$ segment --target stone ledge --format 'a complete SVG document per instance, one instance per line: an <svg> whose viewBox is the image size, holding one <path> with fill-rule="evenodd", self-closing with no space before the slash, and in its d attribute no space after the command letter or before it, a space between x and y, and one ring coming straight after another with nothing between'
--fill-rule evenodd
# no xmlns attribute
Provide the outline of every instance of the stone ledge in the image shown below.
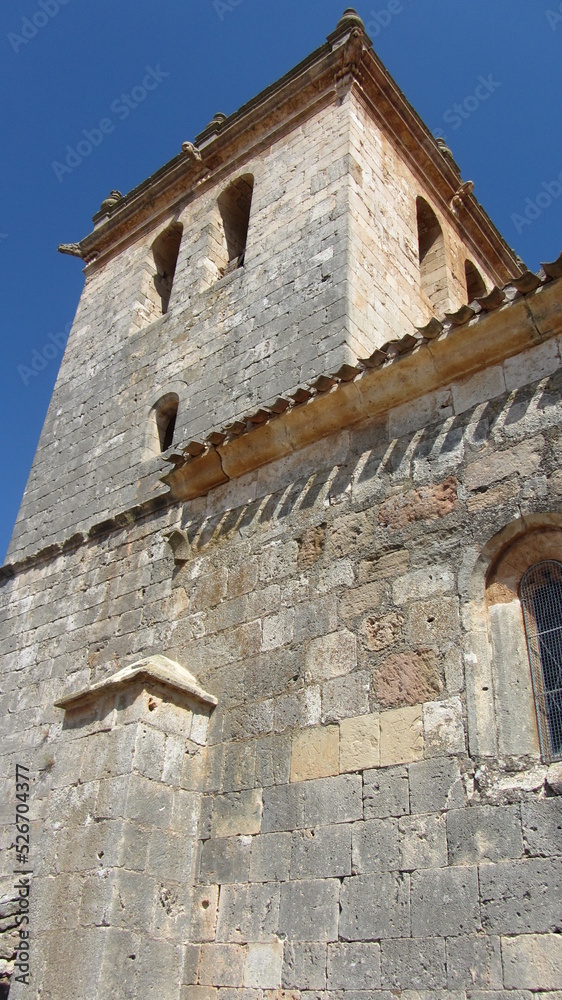
<svg viewBox="0 0 562 1000"><path fill-rule="evenodd" d="M67 711L75 709L111 691L125 687L137 680L148 680L190 695L200 702L213 707L217 705L217 699L201 688L193 675L178 663L160 655L154 655L131 664L88 688L65 696L55 703L56 707L62 708Z"/></svg>
<svg viewBox="0 0 562 1000"><path fill-rule="evenodd" d="M386 413L394 407L405 404L522 353L532 347L562 333L561 284L554 281L544 285L530 297L520 297L491 312L483 312L462 326L451 326L435 339L421 339L411 353L397 355L383 366L363 371L346 366L337 375L340 380L331 390L314 394L309 390L301 390L303 402L290 407L281 412L272 412L267 421L241 435L228 438L226 430L222 435L223 443L210 447L198 458L181 463L181 455L175 469L162 477L174 501L182 501L206 494L214 486L251 472L345 429Z"/></svg>

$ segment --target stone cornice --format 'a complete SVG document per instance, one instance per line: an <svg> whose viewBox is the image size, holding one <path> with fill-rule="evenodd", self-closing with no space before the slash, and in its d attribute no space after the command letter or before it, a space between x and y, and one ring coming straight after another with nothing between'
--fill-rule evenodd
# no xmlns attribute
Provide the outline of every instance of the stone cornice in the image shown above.
<svg viewBox="0 0 562 1000"><path fill-rule="evenodd" d="M189 500L207 493L214 488L298 451L324 438L386 413L391 409L504 361L562 332L562 281L547 282L528 296L519 296L499 307L491 305L491 300L499 301L504 293L497 290L488 297L490 311L483 310L477 315L463 306L473 318L458 326L450 320L446 327L434 320L426 330L428 337L403 337L408 353L401 353L401 342L396 342L396 351L374 369L355 367L325 379L332 387L318 393L311 387L292 395L298 402L281 412L261 410L255 415L263 414L263 422L246 431L229 437L228 431L211 433L207 439L211 443L202 453L192 457L194 442L186 446L183 455L170 456L175 468L163 477L175 501Z"/></svg>

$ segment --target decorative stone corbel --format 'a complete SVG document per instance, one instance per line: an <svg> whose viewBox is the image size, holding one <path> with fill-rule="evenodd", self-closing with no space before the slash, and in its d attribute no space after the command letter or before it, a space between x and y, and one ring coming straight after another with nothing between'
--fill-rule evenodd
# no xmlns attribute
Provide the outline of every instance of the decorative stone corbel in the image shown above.
<svg viewBox="0 0 562 1000"><path fill-rule="evenodd" d="M201 163L202 159L202 155L199 149L191 142L186 141L182 143L182 150L188 160L193 163Z"/></svg>
<svg viewBox="0 0 562 1000"><path fill-rule="evenodd" d="M335 87L338 98L342 98L348 91L354 79L359 72L365 49L365 34L362 27L354 26L342 48L341 61L335 76Z"/></svg>
<svg viewBox="0 0 562 1000"><path fill-rule="evenodd" d="M64 243L58 245L57 249L61 254L65 254L81 258L83 258L83 254L79 243Z"/></svg>
<svg viewBox="0 0 562 1000"><path fill-rule="evenodd" d="M191 554L190 547L186 532L179 529L175 529L164 535L165 538L172 550L174 557L174 561L176 565L186 563L189 559Z"/></svg>
<svg viewBox="0 0 562 1000"><path fill-rule="evenodd" d="M451 201L451 207L454 214L458 214L459 210L464 207L464 203L474 189L474 182L469 180L461 184Z"/></svg>

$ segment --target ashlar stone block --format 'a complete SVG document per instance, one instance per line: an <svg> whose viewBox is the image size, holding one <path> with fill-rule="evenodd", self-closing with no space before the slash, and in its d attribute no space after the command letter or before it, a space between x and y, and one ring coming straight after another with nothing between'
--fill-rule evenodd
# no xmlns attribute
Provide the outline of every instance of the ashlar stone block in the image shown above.
<svg viewBox="0 0 562 1000"><path fill-rule="evenodd" d="M283 942L279 940L269 942L255 942L248 945L244 975L244 986L255 989L278 989L281 985L283 957Z"/></svg>
<svg viewBox="0 0 562 1000"><path fill-rule="evenodd" d="M507 989L558 990L562 984L562 936L558 934L530 934L502 938L502 954L504 974L504 984Z"/></svg>
<svg viewBox="0 0 562 1000"><path fill-rule="evenodd" d="M233 987L241 987L244 982L244 969L246 954L246 950L244 946L233 944L226 944L210 943L202 945L199 972L199 981L202 986Z"/></svg>
<svg viewBox="0 0 562 1000"><path fill-rule="evenodd" d="M327 985L329 990L370 990L379 989L381 984L380 969L380 944L373 942L362 942L358 943L340 942L328 945L327 960Z"/></svg>
<svg viewBox="0 0 562 1000"><path fill-rule="evenodd" d="M378 712L358 717L345 719L340 722L340 745L339 766L340 772L349 772L378 767L380 762L380 724Z"/></svg>
<svg viewBox="0 0 562 1000"><path fill-rule="evenodd" d="M389 871L399 869L399 845L398 822L394 817L385 819L375 819L352 824L352 852L353 874L360 874Z"/></svg>
<svg viewBox="0 0 562 1000"><path fill-rule="evenodd" d="M403 990L430 991L430 995L434 996L436 991L445 988L447 984L445 940L435 937L392 940L386 940L381 943L382 961L382 986L394 990Z"/></svg>
<svg viewBox="0 0 562 1000"><path fill-rule="evenodd" d="M348 673L357 666L357 648L355 635L347 629L343 630L319 637L311 641L308 647L305 658L305 669L312 681L320 682L332 679Z"/></svg>
<svg viewBox="0 0 562 1000"><path fill-rule="evenodd" d="M214 803L212 821L212 835L217 838L224 838L239 835L259 834L261 826L262 804L262 794L261 789L251 789L217 796Z"/></svg>
<svg viewBox="0 0 562 1000"><path fill-rule="evenodd" d="M250 878L252 882L286 881L289 877L291 850L291 834L287 832L264 834L252 838L252 844L250 868Z"/></svg>
<svg viewBox="0 0 562 1000"><path fill-rule="evenodd" d="M430 934L443 937L477 932L480 928L480 917L477 872L476 868L446 868L416 872L412 877L411 903L412 913L412 936L421 938Z"/></svg>
<svg viewBox="0 0 562 1000"><path fill-rule="evenodd" d="M381 767L414 761L422 757L423 753L423 731L421 706L409 706L380 713L380 763Z"/></svg>
<svg viewBox="0 0 562 1000"><path fill-rule="evenodd" d="M351 827L347 824L321 827L315 830L305 830L292 833L292 843L290 877L294 879L309 878L340 877L351 874Z"/></svg>
<svg viewBox="0 0 562 1000"><path fill-rule="evenodd" d="M344 880L341 893L340 938L347 941L374 940L392 937L407 936L410 932L409 878L395 873L384 873L362 876L357 876Z"/></svg>
<svg viewBox="0 0 562 1000"><path fill-rule="evenodd" d="M305 943L286 941L284 948L284 961L282 979L283 986L289 988L297 988L301 990L323 990L326 986L326 944L309 942Z"/></svg>
<svg viewBox="0 0 562 1000"><path fill-rule="evenodd" d="M282 884L280 892L280 908L279 931L289 939L301 942L322 942L338 940L339 894L340 882L336 879L290 881Z"/></svg>
<svg viewBox="0 0 562 1000"><path fill-rule="evenodd" d="M362 798L362 783L360 775L342 775L306 782L302 784L304 826L310 829L335 823L346 823L362 818L363 811Z"/></svg>
<svg viewBox="0 0 562 1000"><path fill-rule="evenodd" d="M363 779L364 812L365 818L383 818L391 816L401 816L409 813L409 788L408 769L404 767L390 767L379 770L372 770L364 772Z"/></svg>
<svg viewBox="0 0 562 1000"><path fill-rule="evenodd" d="M327 726L307 729L294 735L293 742L291 764L291 781L295 782L339 774L339 726Z"/></svg>
<svg viewBox="0 0 562 1000"><path fill-rule="evenodd" d="M482 861L499 861L509 858L521 858L524 849L519 806L502 806L473 806L458 810L450 810L447 815L447 837L450 861L453 865L472 864Z"/></svg>

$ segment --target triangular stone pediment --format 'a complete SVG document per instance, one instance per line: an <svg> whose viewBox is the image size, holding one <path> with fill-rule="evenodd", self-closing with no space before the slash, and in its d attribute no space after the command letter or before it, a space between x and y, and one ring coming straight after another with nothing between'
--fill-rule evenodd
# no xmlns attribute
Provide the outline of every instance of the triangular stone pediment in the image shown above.
<svg viewBox="0 0 562 1000"><path fill-rule="evenodd" d="M155 654L127 666L91 686L73 694L66 695L54 704L66 710L73 709L117 689L124 688L138 680L152 681L189 695L206 705L217 706L217 699L202 688L195 677L187 669L177 662L159 654Z"/></svg>

